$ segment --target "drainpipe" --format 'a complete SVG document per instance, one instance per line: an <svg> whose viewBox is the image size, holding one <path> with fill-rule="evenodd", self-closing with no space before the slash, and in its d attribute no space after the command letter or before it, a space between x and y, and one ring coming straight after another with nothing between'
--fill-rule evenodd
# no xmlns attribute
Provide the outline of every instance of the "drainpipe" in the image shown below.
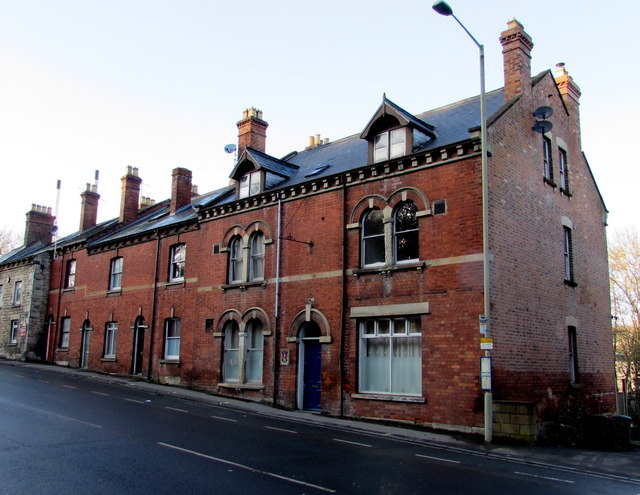
<svg viewBox="0 0 640 495"><path fill-rule="evenodd" d="M157 286L158 284L158 271L159 265L160 245L161 237L158 231L157 236L156 252L154 272L153 291L151 313L150 333L148 365L147 382L152 380L154 336L156 323Z"/></svg>
<svg viewBox="0 0 640 495"><path fill-rule="evenodd" d="M279 314L280 279L281 243L281 228L282 202L280 198L278 198L277 215L277 228L276 251L276 280L274 318L275 318L274 341L273 372L273 378L274 382L273 387L273 405L276 406L277 396L279 371L278 362L279 357L278 352L279 326L280 319Z"/></svg>
<svg viewBox="0 0 640 495"><path fill-rule="evenodd" d="M55 364L57 355L56 354L57 344L59 336L58 335L58 331L60 327L60 314L61 304L62 290L64 267L64 251L61 255L60 268L60 272L58 290L58 299L56 313L56 317L54 323L53 347L52 360ZM54 255L53 262L57 258L56 247L54 247ZM48 346L46 352L48 354ZM47 342L47 346L50 344Z"/></svg>
<svg viewBox="0 0 640 495"><path fill-rule="evenodd" d="M343 387L344 373L344 345L346 306L347 306L346 295L346 258L347 254L346 243L346 187L344 181L342 183L342 279L341 284L342 296L340 322L340 337L339 360L339 392L340 396L339 403L339 407L340 417L343 417L344 413Z"/></svg>

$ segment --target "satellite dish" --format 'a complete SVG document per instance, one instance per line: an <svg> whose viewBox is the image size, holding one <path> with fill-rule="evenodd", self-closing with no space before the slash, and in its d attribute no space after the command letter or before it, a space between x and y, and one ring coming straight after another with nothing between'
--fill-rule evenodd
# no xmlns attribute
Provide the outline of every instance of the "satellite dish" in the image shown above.
<svg viewBox="0 0 640 495"><path fill-rule="evenodd" d="M549 121L543 120L539 120L541 121L536 121L532 129L537 132L543 134L549 132L553 128L553 124Z"/></svg>
<svg viewBox="0 0 640 495"><path fill-rule="evenodd" d="M545 119L550 118L553 114L553 110L551 107L547 106L543 106L538 108L533 112L533 114L536 118Z"/></svg>
<svg viewBox="0 0 640 495"><path fill-rule="evenodd" d="M237 149L237 146L234 144L228 144L224 146L224 151L229 154L230 154L234 153Z"/></svg>

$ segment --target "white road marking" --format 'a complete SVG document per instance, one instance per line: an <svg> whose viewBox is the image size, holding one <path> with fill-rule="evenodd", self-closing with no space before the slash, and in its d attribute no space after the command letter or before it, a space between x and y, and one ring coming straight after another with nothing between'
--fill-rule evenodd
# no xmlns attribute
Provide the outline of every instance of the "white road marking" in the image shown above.
<svg viewBox="0 0 640 495"><path fill-rule="evenodd" d="M553 481L561 482L570 484L574 484L575 482L574 481L557 478L550 477L537 475L528 473L520 472L515 472L515 474L537 478L542 479Z"/></svg>
<svg viewBox="0 0 640 495"><path fill-rule="evenodd" d="M20 374L12 373L13 376L22 378L26 378L25 376Z"/></svg>
<svg viewBox="0 0 640 495"><path fill-rule="evenodd" d="M265 429L273 430L288 433L295 434L299 433L297 431L286 429L268 426L264 426Z"/></svg>
<svg viewBox="0 0 640 495"><path fill-rule="evenodd" d="M248 466L231 461L211 456L206 454L161 442L158 442L159 445L186 453L207 459L252 472L268 476L319 490L325 492L334 493L337 491L332 489L299 480Z"/></svg>
<svg viewBox="0 0 640 495"><path fill-rule="evenodd" d="M107 393L95 391L91 391L91 393L98 395L105 396L109 396L109 394Z"/></svg>
<svg viewBox="0 0 640 495"><path fill-rule="evenodd" d="M77 387L68 385L61 385L65 388L73 389L77 389Z"/></svg>
<svg viewBox="0 0 640 495"><path fill-rule="evenodd" d="M231 422L237 422L237 420L235 419L218 416L211 415L210 417L214 419L216 419Z"/></svg>
<svg viewBox="0 0 640 495"><path fill-rule="evenodd" d="M373 445L356 442L345 440L334 438L332 439L337 442L343 443L360 446L369 448L373 447L371 446Z"/></svg>
<svg viewBox="0 0 640 495"><path fill-rule="evenodd" d="M56 414L48 411L43 410L39 410L45 413L53 416L56 417L70 421L76 422L93 427L98 428L102 428L102 426L100 425L95 424L83 421L78 419L65 416Z"/></svg>
<svg viewBox="0 0 640 495"><path fill-rule="evenodd" d="M422 458L424 458L438 461L447 462L456 464L460 464L460 461L452 460L443 458L435 457L419 454L415 454L415 456Z"/></svg>
<svg viewBox="0 0 640 495"><path fill-rule="evenodd" d="M124 398L124 400L136 403L143 404L146 402L134 399L128 398Z"/></svg>
<svg viewBox="0 0 640 495"><path fill-rule="evenodd" d="M176 408L168 406L165 406L165 410L166 409L179 412L187 413L189 412L188 410Z"/></svg>

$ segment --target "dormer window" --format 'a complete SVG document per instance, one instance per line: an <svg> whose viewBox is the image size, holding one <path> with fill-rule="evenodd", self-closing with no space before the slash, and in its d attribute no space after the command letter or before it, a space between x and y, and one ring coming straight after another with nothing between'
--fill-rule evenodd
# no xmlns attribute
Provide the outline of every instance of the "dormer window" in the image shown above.
<svg viewBox="0 0 640 495"><path fill-rule="evenodd" d="M436 138L435 127L415 117L389 100L384 96L382 104L359 136L369 143L368 163L379 163L389 160L401 158L418 151L423 148L432 140Z"/></svg>
<svg viewBox="0 0 640 495"><path fill-rule="evenodd" d="M404 128L400 128L384 132L376 135L374 139L373 162L375 163L387 160L388 159L400 157L406 155L406 131Z"/></svg>
<svg viewBox="0 0 640 495"><path fill-rule="evenodd" d="M260 171L255 171L249 173L245 175L240 178L239 193L239 198L244 198L255 195L260 193L262 189L262 175Z"/></svg>

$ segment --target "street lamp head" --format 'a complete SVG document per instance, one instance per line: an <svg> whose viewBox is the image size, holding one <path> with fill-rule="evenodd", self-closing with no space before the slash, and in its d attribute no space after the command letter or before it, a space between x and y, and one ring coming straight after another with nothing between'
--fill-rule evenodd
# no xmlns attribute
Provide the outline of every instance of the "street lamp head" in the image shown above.
<svg viewBox="0 0 640 495"><path fill-rule="evenodd" d="M452 8L448 5L448 3L443 0L439 0L434 3L432 7L438 14L445 16L450 16L454 13L453 12Z"/></svg>

